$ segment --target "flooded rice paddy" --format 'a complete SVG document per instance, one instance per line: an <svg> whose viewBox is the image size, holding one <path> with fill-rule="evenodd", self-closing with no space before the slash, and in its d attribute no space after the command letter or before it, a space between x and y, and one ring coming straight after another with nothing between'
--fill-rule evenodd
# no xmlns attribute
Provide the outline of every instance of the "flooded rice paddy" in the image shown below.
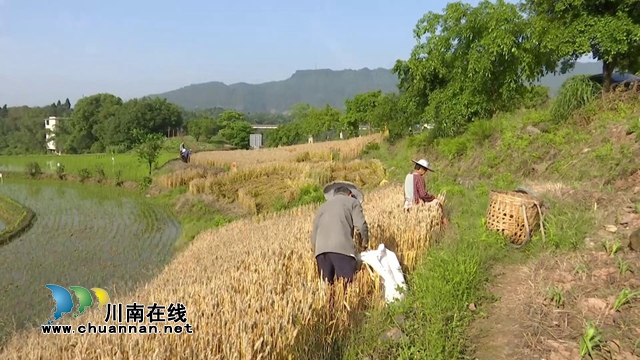
<svg viewBox="0 0 640 360"><path fill-rule="evenodd" d="M18 238L0 248L0 345L12 330L18 330L28 325L38 326L45 323L55 305L50 292L44 284L54 283L67 288L75 285L87 288L98 287L105 289L112 296L131 290L138 283L150 279L170 261L174 251L174 245L181 232L179 223L172 215L153 205L141 197L135 197L112 188L25 181L18 183L6 183L0 186L0 194L8 196L36 211L36 219L31 229Z"/></svg>

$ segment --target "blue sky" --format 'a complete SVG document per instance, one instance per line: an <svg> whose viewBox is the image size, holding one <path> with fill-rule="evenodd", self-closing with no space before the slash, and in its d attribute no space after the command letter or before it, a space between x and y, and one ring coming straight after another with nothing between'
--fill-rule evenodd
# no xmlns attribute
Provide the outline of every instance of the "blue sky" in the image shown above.
<svg viewBox="0 0 640 360"><path fill-rule="evenodd" d="M83 0L0 0L0 104L19 105L43 105L69 97L73 104L78 98L101 92L109 92L127 99L171 90L191 84L211 81L256 83L286 79L298 69L329 68L334 69L391 67L397 58L407 58L415 42L412 36L412 31L418 19L428 11L441 11L447 2L443 0L430 1L404 0L391 1L369 0L272 1L242 0L229 1L201 0L113 0L107 1Z"/></svg>

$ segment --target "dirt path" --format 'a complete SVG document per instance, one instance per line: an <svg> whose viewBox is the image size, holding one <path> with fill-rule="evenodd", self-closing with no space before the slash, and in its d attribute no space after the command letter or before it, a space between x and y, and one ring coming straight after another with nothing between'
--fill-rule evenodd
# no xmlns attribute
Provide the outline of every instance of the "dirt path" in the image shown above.
<svg viewBox="0 0 640 360"><path fill-rule="evenodd" d="M623 305L616 312L612 307L624 289L640 291L640 252L631 250L628 246L629 233L640 228L640 217L634 204L640 202L640 171L629 178L615 184L616 193L602 193L595 191L575 190L561 184L531 183L526 186L538 193L556 197L570 197L593 202L599 224L585 240L585 249L576 253L551 256L542 256L529 263L499 267L495 272L496 277L489 290L498 298L496 302L478 310L481 314L471 327L469 335L474 345L474 358L480 360L500 359L521 360L541 359L552 360L580 359L580 339L585 332L588 323L594 324L602 333L601 346L593 358L630 360L640 358L640 296ZM615 242L621 243L620 249L611 256Z"/></svg>

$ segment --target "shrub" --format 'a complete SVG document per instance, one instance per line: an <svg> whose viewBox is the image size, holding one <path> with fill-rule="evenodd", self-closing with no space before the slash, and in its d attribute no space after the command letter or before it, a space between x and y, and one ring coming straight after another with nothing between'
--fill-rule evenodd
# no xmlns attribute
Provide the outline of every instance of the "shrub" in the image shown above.
<svg viewBox="0 0 640 360"><path fill-rule="evenodd" d="M118 186L122 186L123 182L122 177L122 170L119 169L115 171L114 175L115 185Z"/></svg>
<svg viewBox="0 0 640 360"><path fill-rule="evenodd" d="M570 78L564 82L558 92L558 94L550 109L553 121L559 122L567 120L572 113L592 102L602 92L602 87L598 84L588 79L587 75L577 75Z"/></svg>
<svg viewBox="0 0 640 360"><path fill-rule="evenodd" d="M80 170L79 168L78 174L80 182L83 182L90 178L92 174L91 173L89 169L85 168L81 168Z"/></svg>
<svg viewBox="0 0 640 360"><path fill-rule="evenodd" d="M144 176L143 179L142 177L138 183L138 184L141 191L145 191L149 188L153 181L153 179L149 176Z"/></svg>
<svg viewBox="0 0 640 360"><path fill-rule="evenodd" d="M42 172L41 168L37 162L31 162L26 165L26 169L27 175L31 178L35 178L39 177L42 173Z"/></svg>
<svg viewBox="0 0 640 360"><path fill-rule="evenodd" d="M95 168L95 176L96 180L100 183L104 182L106 179L106 175L104 169L102 165L96 165Z"/></svg>
<svg viewBox="0 0 640 360"><path fill-rule="evenodd" d="M56 173L57 177L61 180L65 180L66 177L65 168L63 164L59 164L56 169Z"/></svg>

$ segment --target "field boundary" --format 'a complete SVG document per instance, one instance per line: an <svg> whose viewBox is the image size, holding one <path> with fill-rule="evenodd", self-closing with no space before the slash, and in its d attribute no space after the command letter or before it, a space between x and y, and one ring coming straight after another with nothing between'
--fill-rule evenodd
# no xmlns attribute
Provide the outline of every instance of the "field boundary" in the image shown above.
<svg viewBox="0 0 640 360"><path fill-rule="evenodd" d="M6 228L0 232L0 246L5 245L28 230L32 225L36 215L34 211L29 208L6 196L0 196L0 218L5 222Z"/></svg>

